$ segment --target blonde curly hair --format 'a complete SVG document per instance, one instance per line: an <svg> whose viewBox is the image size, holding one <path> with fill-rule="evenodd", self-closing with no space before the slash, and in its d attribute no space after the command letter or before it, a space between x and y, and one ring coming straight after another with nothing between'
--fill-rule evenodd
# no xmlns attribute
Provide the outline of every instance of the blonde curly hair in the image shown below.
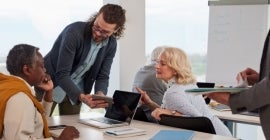
<svg viewBox="0 0 270 140"><path fill-rule="evenodd" d="M184 51L179 48L166 46L168 47L165 47L162 53L161 52L161 56L165 58L166 64L176 72L175 79L177 84L182 84L186 85L187 84L191 84L196 82L196 79L193 73L192 72L192 68L189 60L187 56Z"/></svg>

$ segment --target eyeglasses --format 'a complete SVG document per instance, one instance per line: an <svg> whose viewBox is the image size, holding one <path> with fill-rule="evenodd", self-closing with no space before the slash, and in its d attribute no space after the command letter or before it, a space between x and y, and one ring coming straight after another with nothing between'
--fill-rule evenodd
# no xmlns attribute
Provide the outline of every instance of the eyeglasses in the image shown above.
<svg viewBox="0 0 270 140"><path fill-rule="evenodd" d="M94 24L92 28L94 30L92 31L99 32L102 37L107 38L111 33L107 31L102 29L97 25Z"/></svg>

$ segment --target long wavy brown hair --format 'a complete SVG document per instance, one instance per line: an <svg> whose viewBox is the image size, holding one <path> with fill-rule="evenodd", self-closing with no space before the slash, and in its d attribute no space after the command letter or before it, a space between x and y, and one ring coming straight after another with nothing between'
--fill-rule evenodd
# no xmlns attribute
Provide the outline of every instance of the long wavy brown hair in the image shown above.
<svg viewBox="0 0 270 140"><path fill-rule="evenodd" d="M90 17L88 21L87 20L86 35L88 36L92 34L92 27L96 19L96 17L102 13L103 13L103 17L105 22L111 24L116 24L115 30L118 30L111 35L117 39L118 39L123 36L123 33L125 29L125 24L126 20L125 13L126 12L121 6L113 4L107 4L102 7L101 8L98 13L96 13Z"/></svg>

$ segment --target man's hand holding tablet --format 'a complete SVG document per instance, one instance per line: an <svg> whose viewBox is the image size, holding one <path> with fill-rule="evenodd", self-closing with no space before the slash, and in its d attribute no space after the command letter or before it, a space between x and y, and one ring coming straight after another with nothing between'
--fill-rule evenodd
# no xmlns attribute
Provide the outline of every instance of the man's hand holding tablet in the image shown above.
<svg viewBox="0 0 270 140"><path fill-rule="evenodd" d="M103 100L108 103L111 104L112 104L113 100L113 98L106 96L99 95L93 94L92 96L92 100L95 100L93 101L98 100Z"/></svg>

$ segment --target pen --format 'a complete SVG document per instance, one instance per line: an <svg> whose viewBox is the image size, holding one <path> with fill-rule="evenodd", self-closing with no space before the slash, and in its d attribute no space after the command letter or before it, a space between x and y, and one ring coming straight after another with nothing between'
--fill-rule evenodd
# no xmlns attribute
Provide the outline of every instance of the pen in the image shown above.
<svg viewBox="0 0 270 140"><path fill-rule="evenodd" d="M56 125L52 126L48 126L50 130L64 129L66 126L67 125Z"/></svg>

